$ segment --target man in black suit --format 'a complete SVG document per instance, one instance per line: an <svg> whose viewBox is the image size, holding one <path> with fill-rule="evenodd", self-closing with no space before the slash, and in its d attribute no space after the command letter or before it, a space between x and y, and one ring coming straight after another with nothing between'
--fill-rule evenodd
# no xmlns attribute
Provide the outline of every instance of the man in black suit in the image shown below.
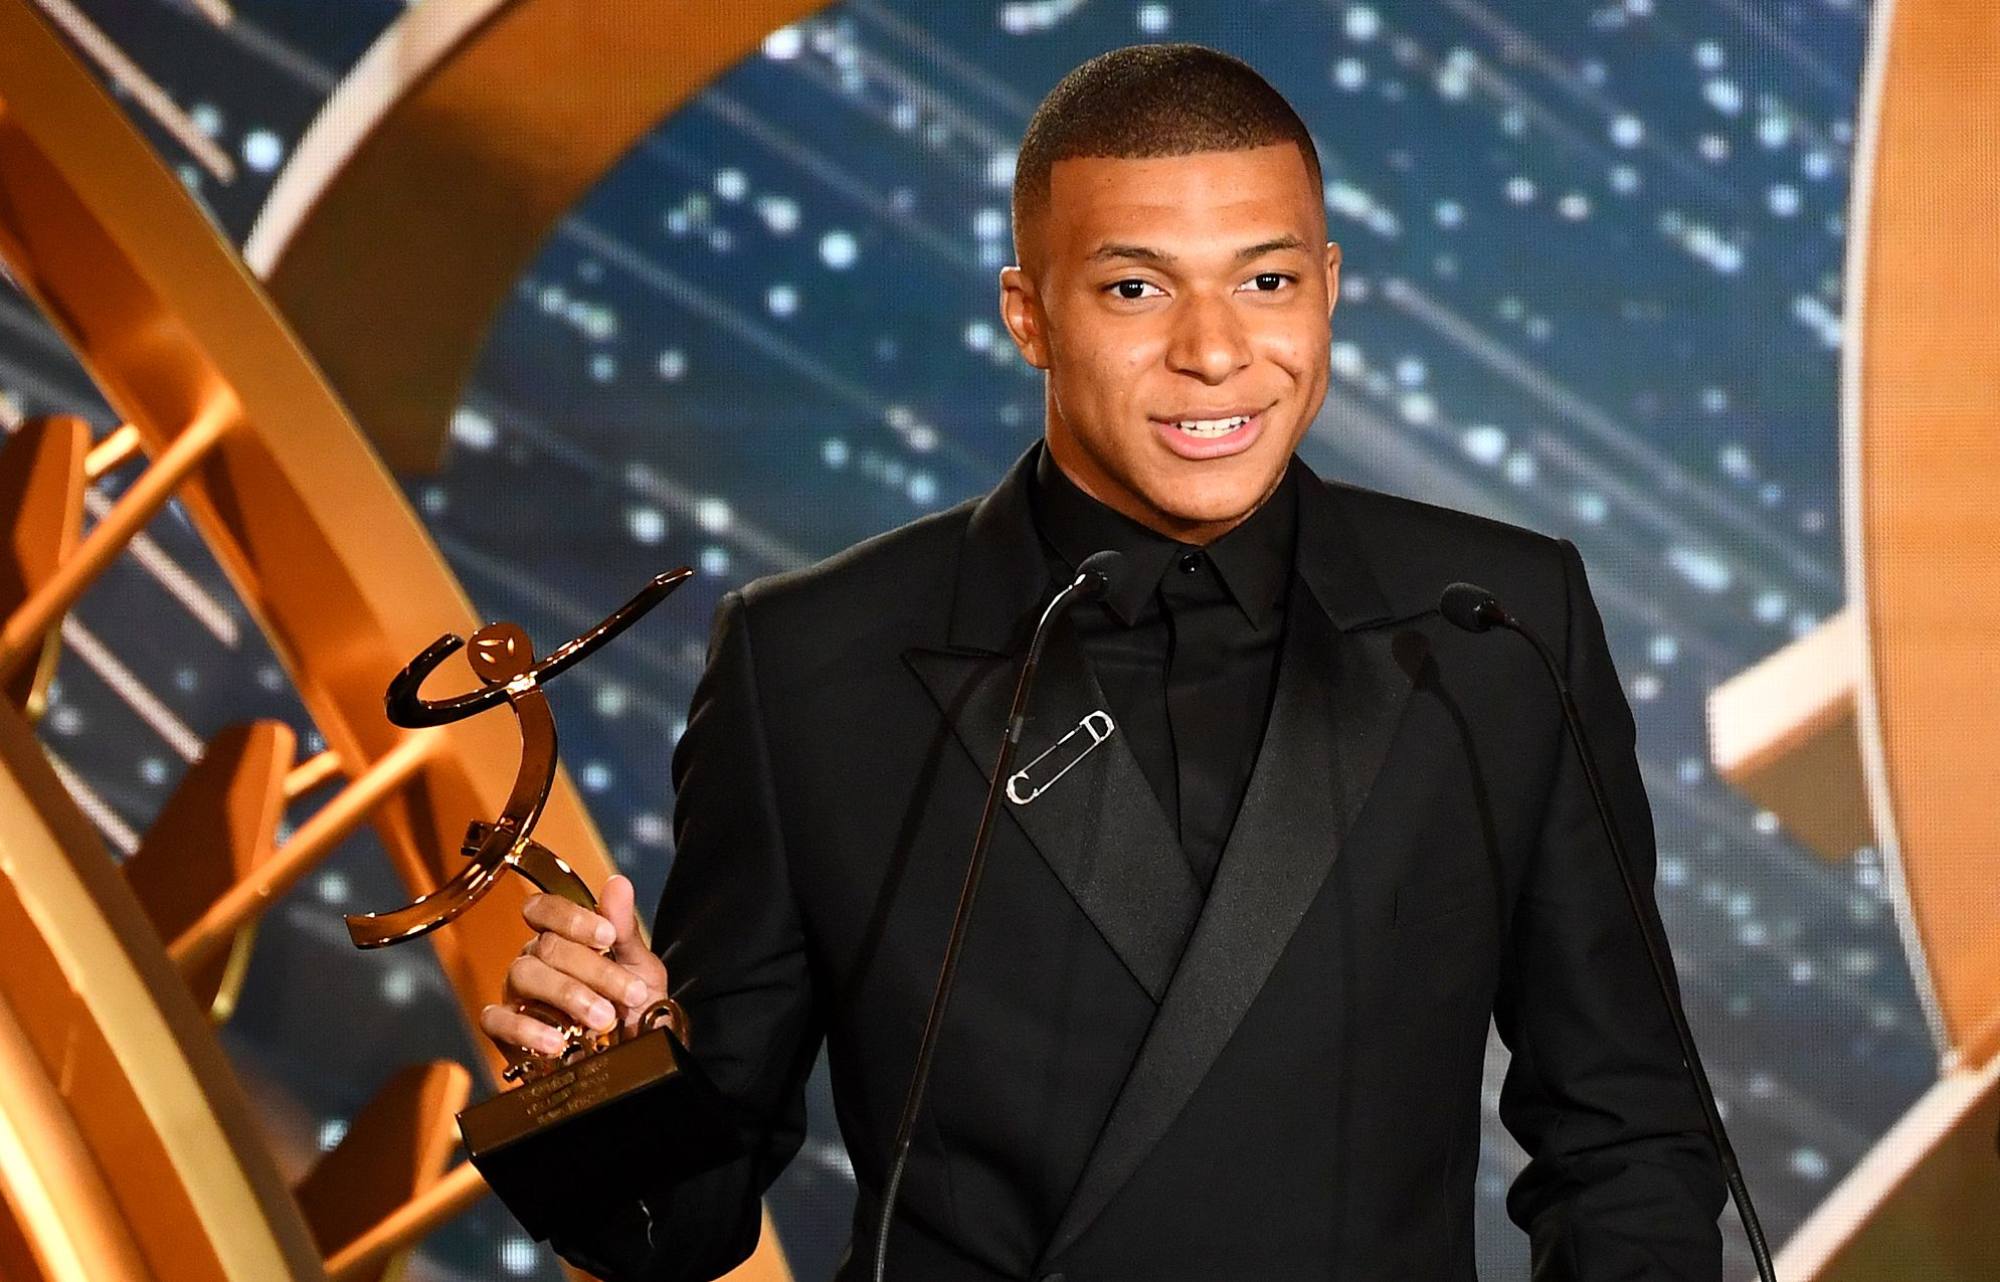
<svg viewBox="0 0 2000 1282"><path fill-rule="evenodd" d="M1023 138L1015 187L1016 266L1002 272L1002 315L1024 358L1047 373L1046 433L990 494L726 597L675 766L677 855L656 920L665 964L637 940L629 881L606 887L601 918L546 895L525 909L538 933L483 1027L502 1043L545 1046L549 1031L515 1006L539 998L604 1027L672 991L691 1017L695 1058L741 1112L746 1157L694 1181L617 1189L552 1237L559 1252L611 1280L714 1277L755 1245L759 1196L802 1142L802 1085L823 1041L859 1196L844 1279L866 1277L892 1139L1023 647L1042 606L1090 552L1119 549L1127 573L1055 631L973 919L890 1238L890 1276L934 1282L1263 1279L1471 1279L1481 1071L1489 1016L1512 1050L1500 1114L1532 1158L1507 1199L1542 1279L1718 1279L1723 1180L1549 685L1526 644L1454 630L1435 613L1441 586L1475 579L1542 628L1565 665L1644 885L1655 857L1629 714L1576 551L1568 542L1316 477L1292 453L1325 397L1337 271L1311 138L1284 100L1241 62L1195 46L1144 46L1092 59L1050 93Z"/></svg>

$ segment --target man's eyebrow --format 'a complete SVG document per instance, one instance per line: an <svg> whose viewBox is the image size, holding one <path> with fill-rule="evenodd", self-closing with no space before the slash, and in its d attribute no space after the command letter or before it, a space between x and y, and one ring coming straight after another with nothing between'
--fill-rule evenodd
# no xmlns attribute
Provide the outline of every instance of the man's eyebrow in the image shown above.
<svg viewBox="0 0 2000 1282"><path fill-rule="evenodd" d="M1089 261L1134 260L1166 265L1176 261L1175 256L1162 251L1138 245L1111 242L1101 245L1089 255Z"/></svg>
<svg viewBox="0 0 2000 1282"><path fill-rule="evenodd" d="M1307 243L1294 234L1286 234L1241 249L1236 256L1236 262L1240 264L1261 257L1266 254L1282 250L1302 250L1308 248Z"/></svg>
<svg viewBox="0 0 2000 1282"><path fill-rule="evenodd" d="M1094 262L1118 260L1133 260L1167 266L1178 261L1174 255L1142 245L1108 242L1100 246L1089 255L1088 260ZM1243 248L1236 253L1234 260L1237 264L1246 263L1269 253L1285 250L1302 250L1308 247L1305 241L1293 234L1285 234Z"/></svg>

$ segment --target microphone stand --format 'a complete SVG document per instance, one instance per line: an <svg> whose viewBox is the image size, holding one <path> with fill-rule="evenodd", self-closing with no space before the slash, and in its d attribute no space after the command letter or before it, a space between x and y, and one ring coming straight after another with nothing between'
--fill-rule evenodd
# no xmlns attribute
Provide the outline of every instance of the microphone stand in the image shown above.
<svg viewBox="0 0 2000 1282"><path fill-rule="evenodd" d="M889 1232L907 1161L908 1152L949 1000L999 808L1003 788L1018 749L1039 662L1053 623L1078 602L1102 595L1123 561L1118 553L1106 551L1085 558L1074 579L1049 602L1038 621L1014 690L1007 725L988 787L952 926L921 1036L919 1048L893 1144L893 1156L885 1184L875 1244L873 1282L884 1282Z"/></svg>
<svg viewBox="0 0 2000 1282"><path fill-rule="evenodd" d="M1501 606L1491 594L1470 585L1456 583L1446 590L1440 611L1448 621L1475 633L1498 625L1524 638L1539 657L1557 692L1567 733L1575 748L1582 771L1671 1022L1687 1072L1694 1087L1732 1199L1736 1205L1762 1282L1776 1282L1770 1251L1685 1015L1675 995L1665 950L1645 912L1643 897L1610 807L1609 801L1570 689L1552 652L1533 630Z"/></svg>

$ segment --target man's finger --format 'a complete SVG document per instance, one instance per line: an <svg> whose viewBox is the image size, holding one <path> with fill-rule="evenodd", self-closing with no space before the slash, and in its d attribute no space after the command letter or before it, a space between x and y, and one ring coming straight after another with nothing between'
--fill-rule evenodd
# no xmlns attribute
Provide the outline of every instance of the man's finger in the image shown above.
<svg viewBox="0 0 2000 1282"><path fill-rule="evenodd" d="M548 1024L505 1005L484 1006L479 1015L480 1030L502 1047L521 1047L546 1055L556 1054L563 1049L564 1039Z"/></svg>
<svg viewBox="0 0 2000 1282"><path fill-rule="evenodd" d="M611 947L616 932L609 920L557 895L542 893L530 897L524 905L523 916L529 925L540 931L553 931L582 945L599 949Z"/></svg>
<svg viewBox="0 0 2000 1282"><path fill-rule="evenodd" d="M634 885L628 877L620 873L607 880L600 898L600 912L612 925L616 934L611 955L621 963L651 973L658 965L658 959L643 939L638 929Z"/></svg>
<svg viewBox="0 0 2000 1282"><path fill-rule="evenodd" d="M531 953L555 969L582 981L598 994L619 1005L630 1007L646 1003L652 991L650 986L628 968L611 958L552 932L544 932L536 937Z"/></svg>
<svg viewBox="0 0 2000 1282"><path fill-rule="evenodd" d="M611 1001L599 995L579 979L558 970L535 955L518 957L508 968L504 987L509 998L532 998L546 1003L591 1029L605 1031L617 1022L617 1013Z"/></svg>

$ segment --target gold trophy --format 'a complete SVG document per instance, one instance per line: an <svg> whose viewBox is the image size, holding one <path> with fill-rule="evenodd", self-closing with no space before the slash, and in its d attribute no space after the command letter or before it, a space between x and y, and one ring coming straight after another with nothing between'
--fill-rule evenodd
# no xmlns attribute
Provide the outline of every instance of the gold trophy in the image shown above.
<svg viewBox="0 0 2000 1282"><path fill-rule="evenodd" d="M669 997L646 1012L634 1034L626 1034L623 1021L601 1034L538 1002L525 1006L554 1026L565 1041L561 1052L545 1055L511 1046L505 1078L519 1086L466 1109L457 1118L469 1158L523 1226L539 1241L567 1206L706 1170L735 1155L734 1129L724 1120L728 1108L687 1057L688 1023L679 1005ZM660 575L608 618L536 662L526 631L511 622L487 624L466 640L448 633L421 652L389 683L386 715L397 725L411 728L451 724L505 702L515 714L524 740L521 766L498 820L470 823L462 850L469 864L438 889L392 912L346 916L350 937L364 950L413 940L452 921L475 904L510 867L537 887L596 912L596 898L571 865L531 838L552 786L557 759L557 730L542 685L628 628L694 573L685 567ZM429 701L418 693L427 676L462 646L483 688L457 697ZM536 1141L560 1134L561 1155Z"/></svg>

